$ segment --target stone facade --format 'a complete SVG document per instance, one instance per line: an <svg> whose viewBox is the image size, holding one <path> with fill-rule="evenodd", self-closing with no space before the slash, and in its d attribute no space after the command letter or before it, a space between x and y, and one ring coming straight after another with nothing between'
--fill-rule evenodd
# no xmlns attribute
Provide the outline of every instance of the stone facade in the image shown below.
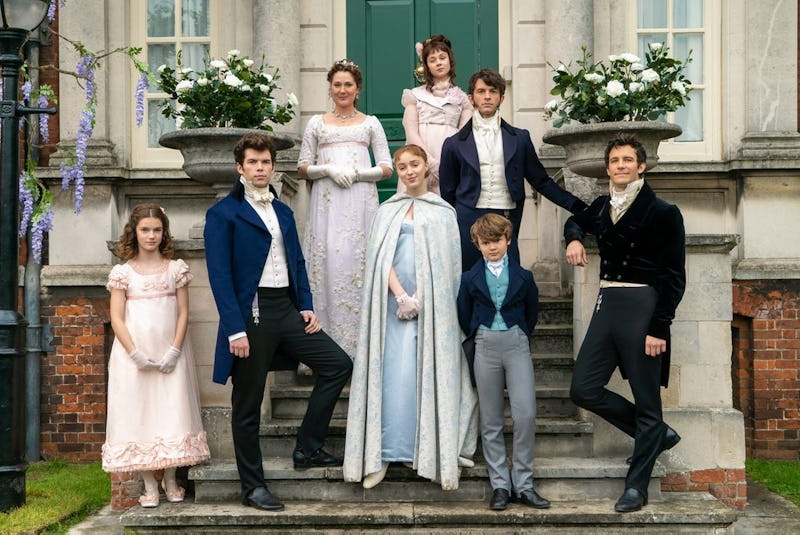
<svg viewBox="0 0 800 535"><path fill-rule="evenodd" d="M664 392L666 418L678 428L685 439L664 457L668 472L663 484L666 490L707 489L737 507L741 506L745 449L754 456L797 458L798 407L788 397L798 380L797 282L800 278L800 241L784 239L787 230L800 228L800 139L798 128L797 36L798 2L708 1L719 17L720 76L705 83L719 91L719 106L709 152L679 159L666 153L649 179L660 196L681 207L690 236L688 268L690 286L674 325L675 348L671 387ZM125 58L113 54L106 59L98 78L99 112L90 151L83 213L73 214L71 194L60 192L57 166L64 154L58 151L39 175L51 180L57 214L43 273L43 321L53 326L55 351L42 359L42 455L74 459L99 458L106 392L100 380L110 346L105 278L114 260L106 244L118 236L131 207L141 202L158 201L169 213L175 238L185 241L181 253L197 276L191 287L190 333L196 347L202 404L219 453L226 449L224 414L229 404L229 387L212 384L210 377L216 311L208 287L198 240L190 240L191 230L214 200L214 191L187 179L177 163L149 169L132 165L132 91L136 81ZM545 166L555 175L564 162L559 148L540 144L547 125L540 116L550 88L547 63L579 56L581 44L588 44L597 58L629 48L628 34L618 29L630 27L631 2L616 0L499 0L500 70L511 81L501 113L510 123L529 129ZM328 108L325 73L332 61L347 55L345 0L226 0L225 25L238 31L218 33L219 50L237 48L254 58L265 50L271 64L280 67L285 89L295 91L303 105L299 117L282 132L298 139L307 118ZM596 265L575 273L564 264L560 230L566 215L547 201L529 196L520 241L524 264L533 268L543 295L574 294L576 344L581 341L596 285ZM129 45L130 12L111 0L84 0L80 9L70 3L59 13L59 31L97 51ZM60 77L59 116L50 128L66 147L72 143L84 96L69 76ZM301 229L308 188L293 176L295 152L280 156L279 169L285 173L282 196L296 209ZM58 51L44 45L42 62L57 57L67 67L77 59L69 43L52 40ZM620 452L625 444L616 433L596 432L595 452ZM588 198L597 193L597 186L564 172L566 184ZM115 478L115 494L123 505L136 485L123 477ZM777 387L788 399L772 402L765 393ZM67 377L79 374L83 393Z"/></svg>

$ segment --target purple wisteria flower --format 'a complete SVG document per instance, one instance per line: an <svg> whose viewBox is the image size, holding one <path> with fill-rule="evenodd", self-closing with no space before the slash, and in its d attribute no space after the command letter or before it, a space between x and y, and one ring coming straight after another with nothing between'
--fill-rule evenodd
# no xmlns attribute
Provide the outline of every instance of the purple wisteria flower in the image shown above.
<svg viewBox="0 0 800 535"><path fill-rule="evenodd" d="M41 264L43 238L45 232L49 232L53 227L53 217L54 215L51 204L48 204L44 210L33 222L31 228L31 248L34 256L34 260L37 264Z"/></svg>
<svg viewBox="0 0 800 535"><path fill-rule="evenodd" d="M44 143L49 143L50 138L49 125L49 115L42 112L39 116L39 130L40 140ZM49 105L49 101L46 95L40 94L38 100L38 104L40 108L45 108Z"/></svg>
<svg viewBox="0 0 800 535"><path fill-rule="evenodd" d="M140 74L135 93L135 109L137 126L141 126L143 122L145 109L145 92L149 87L149 81L146 73L140 73Z"/></svg>
<svg viewBox="0 0 800 535"><path fill-rule="evenodd" d="M47 13L47 17L48 21L52 23L54 21L56 12L56 8L57 4L56 0L51 0L48 9ZM63 3L64 0L62 0Z"/></svg>
<svg viewBox="0 0 800 535"><path fill-rule="evenodd" d="M82 111L77 133L74 160L67 164L62 164L60 168L60 174L62 178L62 189L68 189L71 183L74 184L74 209L76 213L80 212L82 206L85 178L86 152L89 140L93 134L93 130L97 103L95 75L96 59L93 55L83 55L76 67L76 73L85 80L86 105Z"/></svg>
<svg viewBox="0 0 800 535"><path fill-rule="evenodd" d="M29 174L27 170L20 173L19 180L19 200L22 210L18 234L20 238L24 237L28 229L28 225L34 213L34 203L35 201L33 192L28 189L28 182Z"/></svg>

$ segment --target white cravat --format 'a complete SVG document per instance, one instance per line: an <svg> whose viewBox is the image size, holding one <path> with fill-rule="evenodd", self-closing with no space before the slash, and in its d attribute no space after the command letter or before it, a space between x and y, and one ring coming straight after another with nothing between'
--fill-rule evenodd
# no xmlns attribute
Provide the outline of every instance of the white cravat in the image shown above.
<svg viewBox="0 0 800 535"><path fill-rule="evenodd" d="M507 253L504 257L497 261L492 261L486 260L487 267L494 276L498 278L501 274L506 264L507 260Z"/></svg>
<svg viewBox="0 0 800 535"><path fill-rule="evenodd" d="M244 185L245 191L245 197L255 202L265 205L271 203L274 198L274 194L270 191L269 186L261 188L255 186L250 182L246 180L243 176L240 176L240 181Z"/></svg>
<svg viewBox="0 0 800 535"><path fill-rule="evenodd" d="M609 184L610 192L610 196L609 203L613 209L611 216L612 222L615 224L628 209L636 198L644 183L644 178L630 182L623 191L618 192L612 183Z"/></svg>

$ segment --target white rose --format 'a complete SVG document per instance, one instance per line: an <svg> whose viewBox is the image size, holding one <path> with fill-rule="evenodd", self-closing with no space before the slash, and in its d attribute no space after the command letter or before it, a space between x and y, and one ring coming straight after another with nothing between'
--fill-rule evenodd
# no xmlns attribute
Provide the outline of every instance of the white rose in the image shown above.
<svg viewBox="0 0 800 535"><path fill-rule="evenodd" d="M596 99L597 104L602 106L606 104L606 99L602 95L598 95Z"/></svg>
<svg viewBox="0 0 800 535"><path fill-rule="evenodd" d="M269 86L268 86L264 84L257 84L257 88L266 93L267 92L269 91Z"/></svg>
<svg viewBox="0 0 800 535"><path fill-rule="evenodd" d="M236 49L231 49L233 50L229 50L227 54L229 58L230 57L236 57L240 55L240 50Z"/></svg>
<svg viewBox="0 0 800 535"><path fill-rule="evenodd" d="M637 62L633 62L630 67L631 71L636 72L642 72L640 71L644 70L644 66L641 63Z"/></svg>
<svg viewBox="0 0 800 535"><path fill-rule="evenodd" d="M644 88L643 84L639 82L631 82L629 85L629 90L632 94L633 93L640 91Z"/></svg>
<svg viewBox="0 0 800 535"><path fill-rule="evenodd" d="M250 67L254 65L254 61L252 59L246 58L242 60L244 65L249 68Z"/></svg>
<svg viewBox="0 0 800 535"><path fill-rule="evenodd" d="M251 86L250 86L247 84L243 84L240 88L240 90L244 92L248 92L252 90Z"/></svg>
<svg viewBox="0 0 800 535"><path fill-rule="evenodd" d="M651 51L658 51L662 49L663 43L659 42L655 42L653 43L649 43L649 47Z"/></svg>
<svg viewBox="0 0 800 535"><path fill-rule="evenodd" d="M200 77L196 82L199 86L203 87L207 85L208 85L209 81L207 78L204 77Z"/></svg>
<svg viewBox="0 0 800 535"><path fill-rule="evenodd" d="M677 91L683 96L687 95L686 94L686 88L684 84L682 82L678 81L674 81L671 85L671 89Z"/></svg>
<svg viewBox="0 0 800 535"><path fill-rule="evenodd" d="M193 69L189 67L183 67L180 72L185 75L190 73L193 72Z"/></svg>
<svg viewBox="0 0 800 535"><path fill-rule="evenodd" d="M181 80L176 86L175 91L178 93L182 93L187 91L192 88L194 84L193 81L189 80Z"/></svg>
<svg viewBox="0 0 800 535"><path fill-rule="evenodd" d="M221 60L211 60L209 64L211 67L219 69L223 69L227 67L227 65L225 61Z"/></svg>
<svg viewBox="0 0 800 535"><path fill-rule="evenodd" d="M294 107L298 106L299 102L298 99L294 93L290 92L288 93L287 94L287 100L288 104Z"/></svg>
<svg viewBox="0 0 800 535"><path fill-rule="evenodd" d="M558 72L567 72L567 68L563 63L559 63L555 70Z"/></svg>
<svg viewBox="0 0 800 535"><path fill-rule="evenodd" d="M615 98L627 93L622 83L616 80L611 80L606 86L606 92L610 97Z"/></svg>
<svg viewBox="0 0 800 535"><path fill-rule="evenodd" d="M634 54L630 53L624 53L620 55L621 59L622 59L627 62L632 64L641 62L640 58Z"/></svg>
<svg viewBox="0 0 800 535"><path fill-rule="evenodd" d="M659 74L652 69L647 69L641 72L641 77L642 81L649 83L656 82L660 80Z"/></svg>
<svg viewBox="0 0 800 535"><path fill-rule="evenodd" d="M549 112L553 112L557 110L558 106L559 103L557 99L552 99L546 103L544 109Z"/></svg>
<svg viewBox="0 0 800 535"><path fill-rule="evenodd" d="M160 75L165 70L167 66L164 63L157 68L157 71Z"/></svg>
<svg viewBox="0 0 800 535"><path fill-rule="evenodd" d="M575 93L575 90L571 87L567 87L567 88L564 92L564 98L568 99L572 97Z"/></svg>
<svg viewBox="0 0 800 535"><path fill-rule="evenodd" d="M264 75L268 83L271 83L273 78L272 74L266 73Z"/></svg>
<svg viewBox="0 0 800 535"><path fill-rule="evenodd" d="M621 59L621 56L612 54L608 56L608 60L611 62L617 61L617 60Z"/></svg>
<svg viewBox="0 0 800 535"><path fill-rule="evenodd" d="M242 80L237 77L234 74L230 73L224 78L223 82L227 85L233 87L238 87L243 84Z"/></svg>
<svg viewBox="0 0 800 535"><path fill-rule="evenodd" d="M600 83L604 81L604 77L600 74L595 72L584 75L584 79L587 81L594 83Z"/></svg>

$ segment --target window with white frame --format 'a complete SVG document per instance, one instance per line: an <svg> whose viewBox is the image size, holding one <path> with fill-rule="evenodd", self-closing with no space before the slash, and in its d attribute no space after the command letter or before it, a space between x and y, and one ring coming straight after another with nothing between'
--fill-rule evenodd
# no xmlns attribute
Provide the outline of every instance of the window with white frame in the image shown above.
<svg viewBox="0 0 800 535"><path fill-rule="evenodd" d="M203 68L203 59L211 53L213 22L213 0L135 0L132 4L135 32L134 42L142 43L143 56L150 72L155 73L160 65L174 66L179 50L182 55L182 64L197 70ZM151 167L179 163L179 158L175 152L160 147L158 140L161 135L176 128L175 119L163 116L160 109L161 102L167 95L154 86L147 91L145 97L145 115L143 123L133 135L133 162L136 167Z"/></svg>
<svg viewBox="0 0 800 535"><path fill-rule="evenodd" d="M635 44L640 57L644 57L650 43L664 43L670 48L670 56L682 61L692 56L685 70L686 77L691 81L693 89L685 106L667 115L666 120L679 124L683 130L682 135L661 143L667 159L709 159L719 155L719 112L713 103L719 101L720 72L718 61L711 60L719 50L719 24L720 0L635 0L636 24Z"/></svg>

